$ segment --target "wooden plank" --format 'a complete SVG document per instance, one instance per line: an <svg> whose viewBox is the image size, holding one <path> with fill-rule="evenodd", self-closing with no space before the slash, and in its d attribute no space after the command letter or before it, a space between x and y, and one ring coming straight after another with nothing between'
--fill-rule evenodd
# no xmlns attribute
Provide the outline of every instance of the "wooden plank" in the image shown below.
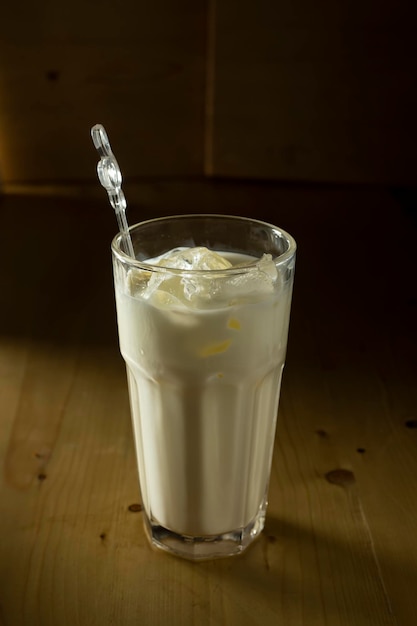
<svg viewBox="0 0 417 626"><path fill-rule="evenodd" d="M270 494L279 493L279 498L272 498L266 534L242 559L193 566L151 552L146 544L139 516L130 512L129 505L137 502L136 474L123 369L111 353L96 349L81 356L69 397L61 397L65 406L60 434L40 475L34 475L29 491L16 490L16 480L3 484L2 536L9 538L2 547L1 563L7 566L7 577L2 577L4 623L26 624L111 624L113 620L133 625L139 618L146 623L197 624L234 623L257 625L260 613L265 624L275 624L278 619L290 624L306 623L318 626L330 619L332 624L395 624L390 614L367 530L358 507L358 496L326 484L322 477L310 476L313 468L303 463L303 449L295 453L291 438L281 427ZM37 371L45 386L38 383L37 393L48 397L49 366ZM66 377L67 353L63 351L59 375ZM46 348L40 344L31 353L36 362ZM295 414L285 412L280 424L291 424ZM25 423L29 427L34 425L28 412ZM12 452L11 437L6 457ZM50 433L44 432L45 441L49 441ZM53 431L53 412L50 417Z"/></svg>
<svg viewBox="0 0 417 626"><path fill-rule="evenodd" d="M308 224L324 222L335 213L347 216L352 206L358 203L358 189L353 186L328 186L314 183L299 185L293 182L282 183L253 180L239 181L198 177L193 179L173 178L140 179L133 177L126 179L123 186L128 202L127 215L131 224L153 217L171 214L192 213L218 213L248 216L269 221L290 231L301 228L306 228ZM53 220L55 216L53 207L57 198L64 209L63 220L68 209L72 205L81 219L80 207L88 203L92 215L107 226L109 235L115 234L116 222L106 194L97 181L87 182L74 181L70 184L32 184L28 185L8 184L4 186L5 201L12 202L19 209L31 202L36 213L37 208L44 209ZM398 209L393 201L389 202L389 195L384 188L361 186L360 191L360 201L370 214L389 216L389 211Z"/></svg>
<svg viewBox="0 0 417 626"><path fill-rule="evenodd" d="M267 526L262 537L244 556L196 565L153 552L146 543L137 506L140 502L123 364L118 354L108 246L115 218L101 204L70 199L9 197L1 199L0 272L4 289L0 295L0 395L2 410L0 425L0 615L3 623L36 626L113 624L260 624L371 626L415 624L416 544L411 541L417 505L412 477L416 472L415 431L405 427L415 403L412 315L405 305L413 292L412 230L392 199L377 190L348 191L280 188L257 193L252 185L241 194L264 219L274 219L277 203L285 208L284 218L300 244L289 348L271 482ZM380 243L391 246L404 239L405 265L399 278L395 262L381 273ZM69 240L77 242L77 250L88 250L88 265L62 246ZM351 232L355 232L367 257L355 255ZM43 242L45 219L52 223L47 245ZM26 227L14 238L16 214ZM387 297L387 286L395 285L396 299ZM213 203L222 196L222 184L211 196ZM386 236L387 223L396 238Z"/></svg>
<svg viewBox="0 0 417 626"><path fill-rule="evenodd" d="M285 6L263 0L256 3L230 0L216 3L216 15L214 105L212 149L206 163L206 172L219 176L318 181L411 183L417 181L412 157L417 134L414 112L416 104L414 61L416 54L415 40L410 29L411 5L405 1L385 4L384 9L375 1L334 3L324 0L313 4L300 0Z"/></svg>
<svg viewBox="0 0 417 626"><path fill-rule="evenodd" d="M204 3L185 0L174 4L158 1L141 8L134 1L128 0L116 8L108 0L98 6L81 2L58 8L48 0L39 11L28 3L19 6L9 3L3 8L0 29L1 90L0 107L0 172L4 183L20 181L59 181L94 178L96 159L89 134L92 124L99 122L105 124L125 175L190 175L202 172L204 119L204 78L205 18Z"/></svg>
<svg viewBox="0 0 417 626"><path fill-rule="evenodd" d="M417 258L415 252L416 229L412 222L394 206L388 213L381 202L379 212L368 203L338 212L337 222L329 218L328 223L310 224L310 234L300 244L298 278L304 286L295 297L293 312L294 331L287 371L287 387L291 392L294 413L301 421L300 434L310 452L315 437L318 457L316 468L322 476L331 469L328 463L330 454L338 455L333 467L346 469L353 473L365 525L370 529L370 540L393 613L400 624L414 624L417 618L414 592L404 590L404 580L416 574L417 551L412 538L417 500L414 477L417 471L417 440L413 426L417 401L415 347L417 343L415 316ZM313 241L320 236L324 242L318 246ZM397 240L392 233L402 233ZM315 259L313 263L307 263L307 258ZM308 423L308 430L301 430Z"/></svg>

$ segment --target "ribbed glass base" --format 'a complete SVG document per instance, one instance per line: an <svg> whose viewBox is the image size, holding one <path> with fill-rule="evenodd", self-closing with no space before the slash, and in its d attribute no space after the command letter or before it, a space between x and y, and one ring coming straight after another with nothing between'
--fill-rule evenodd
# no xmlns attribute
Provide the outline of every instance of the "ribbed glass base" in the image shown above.
<svg viewBox="0 0 417 626"><path fill-rule="evenodd" d="M264 528L266 508L266 501L260 508L257 515L247 526L218 535L198 536L189 536L176 533L162 526L148 517L144 511L144 523L147 536L153 546L180 557L192 560L205 560L231 556L241 553L257 538Z"/></svg>

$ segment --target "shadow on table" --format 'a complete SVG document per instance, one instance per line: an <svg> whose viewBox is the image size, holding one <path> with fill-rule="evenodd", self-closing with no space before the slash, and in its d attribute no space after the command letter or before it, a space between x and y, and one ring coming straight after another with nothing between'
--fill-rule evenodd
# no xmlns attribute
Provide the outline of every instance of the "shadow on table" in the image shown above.
<svg viewBox="0 0 417 626"><path fill-rule="evenodd" d="M334 618L335 622L350 624L396 623L384 584L383 577L385 571L397 572L403 581L416 579L417 573L417 563L381 554L377 560L368 528L360 528L353 542L340 541L319 530L311 531L302 527L285 523L269 515L265 529L259 540L240 557L206 565L221 572L225 593L236 598L255 596L254 606L260 604L278 617L298 619L303 621L293 623L314 624Z"/></svg>

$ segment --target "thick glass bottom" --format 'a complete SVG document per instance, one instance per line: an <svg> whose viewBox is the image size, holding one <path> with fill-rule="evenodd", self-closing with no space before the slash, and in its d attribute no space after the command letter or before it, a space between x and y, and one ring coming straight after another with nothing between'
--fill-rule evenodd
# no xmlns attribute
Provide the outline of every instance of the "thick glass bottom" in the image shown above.
<svg viewBox="0 0 417 626"><path fill-rule="evenodd" d="M247 526L221 534L204 536L189 536L176 533L162 526L147 516L144 511L144 519L145 531L152 546L177 556L191 560L208 560L236 555L241 553L257 538L264 528L266 508L266 501L259 508L258 514Z"/></svg>

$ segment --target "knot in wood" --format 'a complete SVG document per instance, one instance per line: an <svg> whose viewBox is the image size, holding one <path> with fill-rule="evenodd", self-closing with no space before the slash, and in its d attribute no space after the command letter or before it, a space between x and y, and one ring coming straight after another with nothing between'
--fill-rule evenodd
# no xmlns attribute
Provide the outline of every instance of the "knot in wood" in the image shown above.
<svg viewBox="0 0 417 626"><path fill-rule="evenodd" d="M355 476L353 472L349 470L343 469L336 469L326 473L325 476L326 479L329 483L334 484L341 486L347 486L355 482Z"/></svg>
<svg viewBox="0 0 417 626"><path fill-rule="evenodd" d="M135 513L137 512L141 512L143 508L141 504L137 503L129 505L128 510Z"/></svg>

